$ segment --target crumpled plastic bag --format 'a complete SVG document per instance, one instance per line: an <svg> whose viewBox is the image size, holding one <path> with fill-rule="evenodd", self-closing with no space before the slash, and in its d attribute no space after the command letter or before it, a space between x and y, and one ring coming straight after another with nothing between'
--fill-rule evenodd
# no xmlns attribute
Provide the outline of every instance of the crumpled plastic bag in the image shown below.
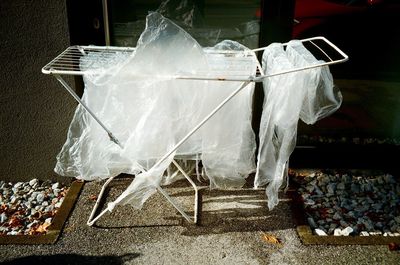
<svg viewBox="0 0 400 265"><path fill-rule="evenodd" d="M82 107L78 106L69 130L67 140L58 156L55 170L58 174L88 180L103 179L123 173L136 175L132 183L122 195L113 203L109 205L110 211L117 203L130 204L139 209L147 198L153 194L163 180L164 172L175 157L191 159L199 154L212 187L226 188L242 186L248 174L255 171L254 157L255 139L251 126L251 101L255 84L250 84L240 92L179 148L155 167L158 160L168 152L213 109L239 86L242 82L231 82L188 80L175 79L176 76L214 76L239 75L246 76L255 75L256 67L256 56L243 59L237 64L234 51L241 55L247 48L233 41L224 41L211 48L204 49L187 33L177 25L157 13L152 13L147 16L146 27L139 40L136 49L132 54L118 53L107 61L95 54L87 54L87 59L92 56L93 60L86 60L81 64L82 69L91 69L95 65L104 65L101 69L90 71L84 76L85 88L83 100L123 145L122 149L108 139L108 135L88 114ZM225 56L219 53L229 49L231 53Z"/></svg>

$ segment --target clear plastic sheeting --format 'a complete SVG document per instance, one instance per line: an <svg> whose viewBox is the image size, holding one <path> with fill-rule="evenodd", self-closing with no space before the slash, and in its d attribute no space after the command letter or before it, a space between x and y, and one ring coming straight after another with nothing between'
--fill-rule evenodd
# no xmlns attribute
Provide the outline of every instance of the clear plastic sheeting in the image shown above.
<svg viewBox="0 0 400 265"><path fill-rule="evenodd" d="M328 67L320 67L311 69L272 77L265 79L263 83L265 96L259 134L260 142L257 169L254 183L255 187L266 185L266 193L268 197L268 208L273 209L278 203L278 193L287 175L289 158L296 145L297 125L299 118L310 124L332 113L340 106L342 99L341 93L334 88L331 75ZM268 46L263 55L262 64L266 75L282 72L301 67L315 65L318 61L303 45L300 41L295 40L288 43L286 50L282 44L275 43Z"/></svg>
<svg viewBox="0 0 400 265"><path fill-rule="evenodd" d="M292 73L277 76L265 79L263 83L265 95L259 133L260 143L258 158L258 162L254 185L257 187L267 185L266 191L268 198L268 205L271 210L278 202L278 192L283 182L285 171L289 157L295 146L296 133L298 120L303 98L303 93L298 87L296 80L298 73ZM271 44L264 52L262 62L266 74L281 72L294 68L289 61L281 44Z"/></svg>
<svg viewBox="0 0 400 265"><path fill-rule="evenodd" d="M249 174L255 171L254 157L255 147L255 138L251 126L251 105L254 83L250 84L242 90L181 146L163 161L158 160L167 153L224 99L240 86L242 82L231 82L188 80L177 80L175 76L217 76L221 75L248 76L255 75L257 62L255 56L242 56L249 50L238 43L231 41L224 41L211 48L203 49L189 34L172 22L157 13L152 13L147 16L146 27L139 40L136 49L131 55L121 52L106 60L94 54L86 54L87 59L93 56L93 61L87 60L80 65L82 69L94 68L93 65L103 65L102 69L90 72L84 76L85 88L83 100L96 116L110 129L120 142L123 148L110 141L107 134L88 114L82 107L78 106L69 130L67 140L58 156L55 170L58 174L88 180L104 179L123 173L136 175L132 183L122 195L113 203L108 206L111 211L116 204L130 204L139 209L146 199L153 194L165 178L164 173L174 158L193 159L197 156L201 160L212 187L226 188L241 187Z"/></svg>
<svg viewBox="0 0 400 265"><path fill-rule="evenodd" d="M338 88L334 86L333 79L328 66L311 69L307 71L299 72L299 85L305 91L304 99L300 115L300 119L307 124L313 124L319 120L330 115L338 109L342 102L342 95ZM296 68L319 64L322 61L318 61L304 46L299 40L293 40L288 43L286 50L289 60Z"/></svg>

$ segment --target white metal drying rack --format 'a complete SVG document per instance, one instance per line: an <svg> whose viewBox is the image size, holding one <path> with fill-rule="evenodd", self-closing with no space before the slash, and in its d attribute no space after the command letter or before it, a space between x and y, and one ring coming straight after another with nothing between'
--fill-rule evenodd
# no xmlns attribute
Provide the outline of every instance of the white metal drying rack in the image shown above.
<svg viewBox="0 0 400 265"><path fill-rule="evenodd" d="M348 56L332 43L322 36L299 40L304 43L309 43L316 47L327 58L326 62L322 62L317 64L266 75L257 59L256 52L263 51L267 48L265 47L247 51L218 51L218 54L228 57L236 56L244 58L249 57L255 60L257 64L257 72L255 76L235 76L231 75L219 76L211 76L207 74L192 76L172 76L176 79L197 80L226 81L238 81L243 83L227 97L214 109L196 126L156 163L153 167L157 167L173 153L192 135L229 101L251 82L261 82L265 79L271 77L319 67L331 65L344 62L348 60ZM94 67L84 70L80 70L80 64L86 60L88 54L95 54L97 59L106 61L117 53L131 54L136 48L126 47L98 46L71 46L42 68L42 73L53 75L75 99L93 118L107 133L111 141L123 148L122 144L80 98L60 75L84 75L88 73L94 73L97 69ZM194 207L194 214L192 218L186 213L180 205L175 202L160 185L157 189L177 210L189 223L197 223L198 219L198 188L194 182L175 160L171 162L179 170L192 186L195 192ZM86 225L91 226L102 216L109 210L107 208L95 217L96 213L105 190L109 184L115 177L110 177L103 185ZM322 42L331 47L333 51L339 55L339 59L334 60L315 42ZM282 45L286 46L287 42Z"/></svg>

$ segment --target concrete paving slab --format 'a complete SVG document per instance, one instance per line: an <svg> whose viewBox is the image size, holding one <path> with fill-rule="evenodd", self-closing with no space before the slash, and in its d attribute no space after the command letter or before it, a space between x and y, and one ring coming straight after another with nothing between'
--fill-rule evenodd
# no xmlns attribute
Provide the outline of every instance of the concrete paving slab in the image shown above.
<svg viewBox="0 0 400 265"><path fill-rule="evenodd" d="M306 246L301 243L296 232L296 226L291 215L290 200L282 195L279 205L272 211L267 210L264 192L250 189L217 191L203 187L203 209L200 226L190 225L185 222L160 194L155 194L144 206L143 211L135 210L129 206L118 206L112 214L107 214L93 227L87 227L86 222L94 203L90 196L98 193L102 183L91 182L85 184L83 190L59 240L53 245L12 245L0 246L0 262L7 264L230 264L392 264L399 264L400 252L390 251L387 246ZM189 187L178 183L165 189L191 211L193 197L193 193ZM130 183L125 180L118 180L109 188L107 200L113 200ZM264 232L277 237L282 241L282 246L265 242L262 237Z"/></svg>

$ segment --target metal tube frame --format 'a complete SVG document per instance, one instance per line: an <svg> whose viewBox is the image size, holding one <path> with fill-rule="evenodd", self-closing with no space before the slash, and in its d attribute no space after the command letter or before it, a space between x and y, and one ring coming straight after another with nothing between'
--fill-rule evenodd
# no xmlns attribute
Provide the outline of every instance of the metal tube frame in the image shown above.
<svg viewBox="0 0 400 265"><path fill-rule="evenodd" d="M194 213L192 218L184 211L182 207L173 200L165 190L158 186L157 189L174 207L189 223L198 224L198 212L199 194L197 185L193 181L188 175L180 166L174 159L172 162L177 169L179 170L192 186L195 192L194 205ZM87 222L87 226L93 226L97 220L101 218L104 214L108 212L108 209L106 209L101 212L96 217L95 215L102 199L105 191L108 186L116 177L114 176L106 180L102 187L96 200L96 202L92 210L89 218Z"/></svg>
<svg viewBox="0 0 400 265"><path fill-rule="evenodd" d="M309 41L324 53L331 61L309 66L272 74L265 75L258 60L256 62L260 74L254 76L250 76L246 78L228 77L221 78L217 77L201 76L175 76L176 79L201 80L222 81L240 81L241 85L227 97L217 106L197 125L154 165L153 168L158 166L170 156L210 119L214 115L228 102L251 82L261 82L265 79L271 77L323 66L344 62L348 60L348 56L332 43L323 37L313 37L315 38L304 39L300 41L304 42ZM67 49L48 64L42 68L42 72L46 74L52 74L72 96L107 133L111 141L123 148L122 144L80 98L60 75L84 75L84 72L75 70L68 68L63 68L62 63L63 54L69 53ZM172 163L183 175L191 185L195 191L194 200L194 213L192 218L185 211L165 190L158 186L157 189L167 200L188 222L198 224L198 216L199 190L197 186L190 177L180 166L174 159ZM100 191L98 197L87 222L87 226L91 226L109 210L105 209L96 216L95 216L103 196L107 187L115 178L114 176L107 179ZM343 57L337 60L333 60L317 45L312 41L321 40L325 42L329 45ZM100 50L111 51L118 50L125 51L132 51L132 48L110 47L105 47ZM76 46L83 56L85 55L85 49L97 49L100 47L86 46ZM265 50L266 46L262 48L256 49L249 51L245 51L256 58L255 53L256 52Z"/></svg>

